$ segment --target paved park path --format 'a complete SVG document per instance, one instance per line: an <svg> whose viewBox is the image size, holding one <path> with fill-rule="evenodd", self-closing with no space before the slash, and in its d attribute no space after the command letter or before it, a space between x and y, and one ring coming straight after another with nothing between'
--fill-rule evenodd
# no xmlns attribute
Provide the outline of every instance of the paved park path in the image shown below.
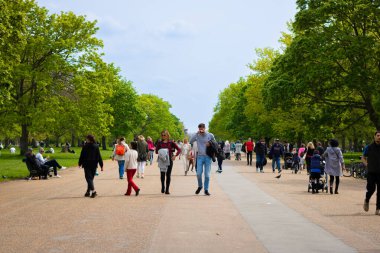
<svg viewBox="0 0 380 253"><path fill-rule="evenodd" d="M339 195L307 193L307 173L293 174L289 171L285 171L280 179L276 179L267 165L266 173L256 173L253 167L246 166L244 161L225 161L223 174L215 174L216 164L213 164L210 188L211 196L193 194L197 187L195 174L191 171L188 176L183 176L182 161L175 161L170 195L160 194L159 172L156 164L146 167L146 178L134 180L141 188L140 196L124 196L127 181L118 179L117 162L107 161L103 172L96 178L95 183L99 196L93 199L83 197L86 187L82 170L74 167L61 172L62 178L53 178L48 180L14 181L0 184L0 252L145 252L149 253L162 252L210 253L239 252L354 252L372 253L380 252L380 217L374 215L375 207L373 198L368 214L361 210L365 187L365 181L342 177Z"/></svg>

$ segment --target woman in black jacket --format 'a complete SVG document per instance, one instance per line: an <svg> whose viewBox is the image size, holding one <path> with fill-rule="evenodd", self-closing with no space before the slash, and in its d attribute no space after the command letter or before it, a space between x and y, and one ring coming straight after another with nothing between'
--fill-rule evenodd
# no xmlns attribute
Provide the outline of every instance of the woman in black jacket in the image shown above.
<svg viewBox="0 0 380 253"><path fill-rule="evenodd" d="M99 146L95 143L95 139L93 135L88 135L86 138L86 142L82 149L79 160L78 165L84 168L85 176L88 185L87 190L84 196L93 198L97 196L97 192L95 190L93 181L95 176L98 164L101 168L101 171L103 171L103 161L100 153Z"/></svg>

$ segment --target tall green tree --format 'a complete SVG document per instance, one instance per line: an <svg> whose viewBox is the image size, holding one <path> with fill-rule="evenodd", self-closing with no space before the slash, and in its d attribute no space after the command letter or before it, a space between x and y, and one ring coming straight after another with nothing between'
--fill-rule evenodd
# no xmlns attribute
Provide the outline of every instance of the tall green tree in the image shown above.
<svg viewBox="0 0 380 253"><path fill-rule="evenodd" d="M113 96L107 101L111 106L113 110L112 114L114 119L114 123L110 131L114 139L120 136L124 136L128 139L133 139L133 135L135 131L141 124L144 119L143 111L138 108L137 102L139 97L136 91L133 87L131 82L121 79L113 85Z"/></svg>
<svg viewBox="0 0 380 253"><path fill-rule="evenodd" d="M26 5L25 14L21 13L23 20L23 27L20 28L19 40L26 43L19 43L17 51L18 55L14 58L18 60L10 69L12 71L7 75L9 80L7 90L10 95L10 99L4 101L0 108L0 113L16 119L21 128L20 151L22 153L26 151L29 134L29 129L33 122L34 112L39 110L39 106L45 101L52 99L57 96L65 96L71 92L73 85L72 81L79 70L92 67L93 62L88 62L82 59L91 60L85 55L95 55L98 48L102 46L102 42L94 36L97 30L94 22L87 22L83 16L77 16L70 12L65 13L49 15L47 10L36 5L34 1L25 1ZM13 5L13 1L7 1L5 4L8 9L16 8L12 11L17 11L17 5Z"/></svg>
<svg viewBox="0 0 380 253"><path fill-rule="evenodd" d="M0 0L0 106L5 101L10 99L10 91L13 87L12 80L13 68L20 60L20 52L27 42L25 36L27 19L26 18L28 12L33 4L33 1L17 0L12 1Z"/></svg>
<svg viewBox="0 0 380 253"><path fill-rule="evenodd" d="M293 25L294 37L291 45L287 47L284 53L275 62L263 91L265 103L270 106L281 106L287 100L295 96L303 101L308 100L310 105L316 103L329 106L329 108L340 108L347 111L357 110L360 114L357 118L351 117L351 122L360 121L364 115L368 116L374 127L380 129L380 25L379 21L380 11L380 1L354 0L298 0L297 5L299 10L297 14Z"/></svg>
<svg viewBox="0 0 380 253"><path fill-rule="evenodd" d="M160 138L160 134L162 130L166 129L171 133L171 138L176 140L184 138L184 131L183 124L170 112L171 104L155 95L149 94L142 94L138 99L138 107L143 115L143 119L140 123L140 127L135 130L135 134L141 134L145 136L151 136L155 140Z"/></svg>

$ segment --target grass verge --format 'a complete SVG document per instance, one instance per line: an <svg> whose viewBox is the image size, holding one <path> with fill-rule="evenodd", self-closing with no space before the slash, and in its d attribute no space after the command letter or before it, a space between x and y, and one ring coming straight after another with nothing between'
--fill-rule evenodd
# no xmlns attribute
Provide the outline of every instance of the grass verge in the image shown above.
<svg viewBox="0 0 380 253"><path fill-rule="evenodd" d="M25 157L17 154L11 154L9 150L0 150L0 182L5 181L17 179L21 179L27 177L29 174L26 165L22 160ZM77 167L81 148L74 147L73 149L76 153L65 153L57 152L53 154L45 154L44 157L48 156L52 159L56 159L58 163L62 166L69 167ZM112 150L104 150L100 149L103 160L110 159L111 153L112 155ZM38 150L37 148L34 150L35 154Z"/></svg>

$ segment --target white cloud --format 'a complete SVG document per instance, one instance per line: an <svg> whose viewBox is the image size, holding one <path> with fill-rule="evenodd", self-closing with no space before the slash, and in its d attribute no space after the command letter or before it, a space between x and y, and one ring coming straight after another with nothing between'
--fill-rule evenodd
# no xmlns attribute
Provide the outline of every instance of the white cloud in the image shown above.
<svg viewBox="0 0 380 253"><path fill-rule="evenodd" d="M276 47L282 31L286 31L286 22L292 18L296 10L294 0L236 0L232 1L208 0L193 0L189 1L167 0L154 1L150 0L67 0L63 1L49 0L37 0L53 12L70 11L80 15L86 15L89 20L98 20L99 32L96 36L104 41L105 60L113 63L120 68L125 78L132 81L139 93L151 93L157 95L172 104L172 112L178 116L191 131L196 130L197 123L202 122L208 123L211 118L219 91L248 74L247 64L253 61L255 48Z"/></svg>
<svg viewBox="0 0 380 253"><path fill-rule="evenodd" d="M190 23L183 20L178 20L165 24L160 27L158 31L158 35L163 36L167 38L179 38L190 37L194 35L195 33L195 27L191 24Z"/></svg>

